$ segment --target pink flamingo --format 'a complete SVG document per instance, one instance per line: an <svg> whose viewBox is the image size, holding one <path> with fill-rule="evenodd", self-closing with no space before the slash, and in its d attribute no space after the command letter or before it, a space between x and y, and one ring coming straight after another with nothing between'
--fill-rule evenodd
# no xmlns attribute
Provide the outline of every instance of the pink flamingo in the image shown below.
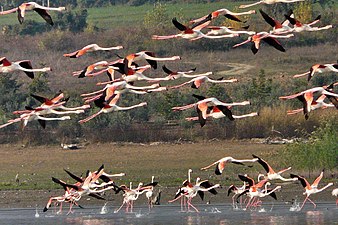
<svg viewBox="0 0 338 225"><path fill-rule="evenodd" d="M316 64L312 66L311 66L310 70L304 73L295 75L292 77L296 78L306 76L308 76L307 80L310 81L313 76L314 76L316 72L320 73L327 72L338 72L338 64L336 63L332 63L330 64Z"/></svg>
<svg viewBox="0 0 338 225"><path fill-rule="evenodd" d="M17 7L14 8L9 10L0 12L0 15L3 15L18 12L18 19L21 25L24 21L25 12L29 10L33 10L39 14L48 24L52 25L54 24L50 15L48 12L49 11L63 11L67 9L64 7L59 7L55 8L51 7L46 7L42 6L35 2L26 2L28 3L23 3Z"/></svg>
<svg viewBox="0 0 338 225"><path fill-rule="evenodd" d="M256 12L255 10L251 10L246 12L241 12L239 13L233 12L225 8L223 8L212 12L211 15L211 20L212 20L220 16L224 16L229 19L239 22L243 22L237 16L241 15L245 15L256 14ZM202 21L206 19L207 19L208 16L210 16L210 14L207 15L202 17L198 19L191 20L190 23L197 23Z"/></svg>
<svg viewBox="0 0 338 225"><path fill-rule="evenodd" d="M90 44L86 46L79 50L77 50L71 53L67 53L62 56L72 58L78 58L85 54L89 52L100 51L105 51L116 50L123 49L123 46L105 47L100 47L99 45L95 44Z"/></svg>

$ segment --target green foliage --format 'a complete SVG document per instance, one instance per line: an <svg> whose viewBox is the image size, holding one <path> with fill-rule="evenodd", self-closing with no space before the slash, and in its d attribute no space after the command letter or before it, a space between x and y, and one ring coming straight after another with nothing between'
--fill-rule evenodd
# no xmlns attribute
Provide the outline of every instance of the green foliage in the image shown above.
<svg viewBox="0 0 338 225"><path fill-rule="evenodd" d="M19 90L21 86L17 81L18 80L13 79L12 80L10 76L1 76L0 79L0 93L3 93L1 98L0 99L0 112L1 118L4 122L5 121L10 117L6 115L12 114L11 113L11 112L19 109L21 105L25 100L26 95Z"/></svg>
<svg viewBox="0 0 338 225"><path fill-rule="evenodd" d="M46 93L50 92L50 89L48 83L48 77L46 73L38 73L40 74L35 74L35 79L33 79L31 83L30 83L28 87L29 91L29 93L33 94L40 93Z"/></svg>
<svg viewBox="0 0 338 225"><path fill-rule="evenodd" d="M159 2L156 2L154 5L152 10L148 11L144 17L144 21L143 23L146 28L153 28L151 29L158 28L163 28L168 25L169 21L170 21L168 13L166 8L166 4L163 4Z"/></svg>
<svg viewBox="0 0 338 225"><path fill-rule="evenodd" d="M70 31L75 32L80 32L84 31L87 26L87 20L88 12L85 8L81 10L76 10L68 11L61 13L57 14L57 21L55 22L55 26L62 30Z"/></svg>
<svg viewBox="0 0 338 225"><path fill-rule="evenodd" d="M282 155L285 159L285 163L289 165L295 165L296 169L307 169L312 172L315 169L332 169L337 168L338 164L338 122L334 116L329 120L323 121L319 127L313 132L311 134L307 142L306 143L300 142L292 144L287 145Z"/></svg>

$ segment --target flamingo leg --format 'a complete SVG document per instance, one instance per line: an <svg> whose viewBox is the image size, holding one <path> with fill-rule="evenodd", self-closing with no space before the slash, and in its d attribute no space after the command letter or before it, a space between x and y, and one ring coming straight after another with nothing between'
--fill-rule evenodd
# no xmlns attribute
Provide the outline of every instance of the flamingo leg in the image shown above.
<svg viewBox="0 0 338 225"><path fill-rule="evenodd" d="M191 206L196 212L200 212L199 211L191 202L192 198L190 198L187 200L188 206L188 207Z"/></svg>
<svg viewBox="0 0 338 225"><path fill-rule="evenodd" d="M308 199L314 206L314 208L316 208L316 204L309 198Z"/></svg>
<svg viewBox="0 0 338 225"><path fill-rule="evenodd" d="M301 206L300 210L302 210L303 206L304 208L305 203L308 198L308 195L303 202L302 206Z"/></svg>

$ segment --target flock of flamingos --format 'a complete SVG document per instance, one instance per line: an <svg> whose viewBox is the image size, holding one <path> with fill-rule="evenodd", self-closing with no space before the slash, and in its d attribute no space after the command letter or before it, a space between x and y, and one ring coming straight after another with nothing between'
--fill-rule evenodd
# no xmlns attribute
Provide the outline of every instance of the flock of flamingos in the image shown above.
<svg viewBox="0 0 338 225"><path fill-rule="evenodd" d="M62 92L58 93L53 97L49 98L34 94L30 95L42 104L36 107L26 106L24 110L20 110L13 112L17 117L0 126L2 128L15 123L21 123L21 130L31 121L37 120L42 127L46 127L46 121L55 120L68 120L71 116L53 117L47 115L81 114L85 112L92 102L99 108L97 112L78 122L84 123L104 113L131 109L146 106L146 102L130 106L120 106L116 104L126 93L143 94L166 91L183 87L190 84L192 88L197 89L206 82L217 83L229 83L238 82L235 78L227 80L210 78L211 72L195 74L195 68L188 71L172 71L163 64L162 69L168 75L155 78L144 75L145 71L151 68L157 69L158 62L180 60L180 56L164 57L157 57L155 53L150 51L140 51L112 61L102 61L96 62L79 71L74 71L72 75L81 78L97 76L101 74L108 74L108 80L97 84L104 86L99 90L81 94L84 100L84 105L76 107L66 107L67 99ZM232 46L235 48L250 42L253 54L257 54L262 41L280 51L286 52L278 38L291 38L298 32L329 30L333 25L318 27L312 26L320 22L320 16L308 23L303 23L297 20L293 12L285 13L285 21L281 22L276 20L260 9L259 11L264 20L273 28L267 32L247 31L248 27L238 30L223 26L209 26L212 22L221 16L242 23L244 22L237 16L256 13L255 10L237 13L224 9L219 9L205 16L190 21L187 26L173 18L172 23L180 32L176 34L163 36L153 35L151 39L158 40L181 38L193 41L202 38L215 39L236 37L240 35L248 35L247 41ZM117 193L123 193L123 203L116 213L125 205L127 213L133 210L133 203L141 194L145 193L151 211L154 201L154 188L159 183L154 181L154 176L149 184L139 183L137 187L117 185L112 178L126 175L124 173L116 174L105 174L103 165L96 171L88 171L84 177L65 171L77 182L70 184L56 178L51 178L54 182L59 184L66 190L63 195L50 198L44 210L45 212L53 204L59 204L61 213L63 201L71 204L68 212L72 212L72 206L77 205L82 196L88 195L95 198L104 199L100 194L111 189ZM235 159L231 157L225 157L200 170L216 166L215 173L221 175L227 164L231 163L243 165L256 162L262 165L267 174L259 174L257 182L247 175L238 175L239 179L244 182L242 187L231 185L228 190L228 195L234 192L233 201L234 208L238 208L238 201L242 202L242 196L246 195L244 209L251 209L261 206L261 198L269 195L277 200L275 191L281 189L280 185L272 189L268 187L273 179L288 182L300 181L305 190L306 197L299 211L308 199L316 208L316 204L308 196L322 191L334 184L330 183L320 189L318 185L323 176L323 171L312 184L300 175L290 174L290 178L285 178L280 175L292 168L290 167L276 173L269 164L254 154L252 159ZM197 101L183 106L172 107L176 111L180 111L195 108L198 116L185 118L190 121L198 120L201 126L205 125L208 117L217 118L226 117L231 120L258 115L257 111L243 115L233 115L231 110L233 106L239 106L250 105L249 101L227 103L212 97L193 95ZM311 88L298 93L287 96L281 96L280 99L292 99L296 98L302 102L303 108L286 112L292 114L303 112L307 120L311 111L322 108L334 107L338 109L338 94L332 91L337 82L325 86ZM180 199L182 210L198 210L192 203L192 199L198 195L203 199L205 191L216 195L219 184L212 184L207 180L202 180L198 177L195 182L190 181L192 169L188 171L188 179L184 181L171 202ZM9 10L0 12L0 16L17 12L19 22L23 24L26 11L35 10L48 24L53 25L53 21L48 11L64 11L65 7L52 8L42 6L34 2L27 2ZM30 60L12 61L3 56L0 60L0 73L11 73L15 71L23 71L29 78L34 79L34 72L50 72L50 67L37 69L33 68ZM316 73L331 72L338 72L338 64L334 63L314 64L309 71L293 76L298 77L307 76L308 82ZM64 54L64 57L77 58L94 51L107 51L123 49L123 46L107 47L101 47L96 44L91 44L76 51ZM263 0L253 4L241 5L241 9L260 4L291 3L305 0ZM160 83L181 79L188 80L174 86L164 86ZM145 86L136 86L137 81L146 81L151 84ZM338 196L338 188L332 191L333 195ZM137 64L145 61L146 65L141 66Z"/></svg>

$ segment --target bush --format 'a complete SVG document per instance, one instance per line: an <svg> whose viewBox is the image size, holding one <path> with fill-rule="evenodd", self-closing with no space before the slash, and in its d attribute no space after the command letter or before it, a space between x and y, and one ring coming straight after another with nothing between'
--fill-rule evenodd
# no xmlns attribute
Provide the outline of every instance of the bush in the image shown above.
<svg viewBox="0 0 338 225"><path fill-rule="evenodd" d="M316 130L312 132L307 142L300 142L292 144L287 145L282 155L286 164L290 165L295 165L294 167L297 169L305 169L309 170L309 172L315 169L332 169L337 168L338 164L338 156L337 152L338 148L338 123L334 116L329 120L324 120L321 124Z"/></svg>

